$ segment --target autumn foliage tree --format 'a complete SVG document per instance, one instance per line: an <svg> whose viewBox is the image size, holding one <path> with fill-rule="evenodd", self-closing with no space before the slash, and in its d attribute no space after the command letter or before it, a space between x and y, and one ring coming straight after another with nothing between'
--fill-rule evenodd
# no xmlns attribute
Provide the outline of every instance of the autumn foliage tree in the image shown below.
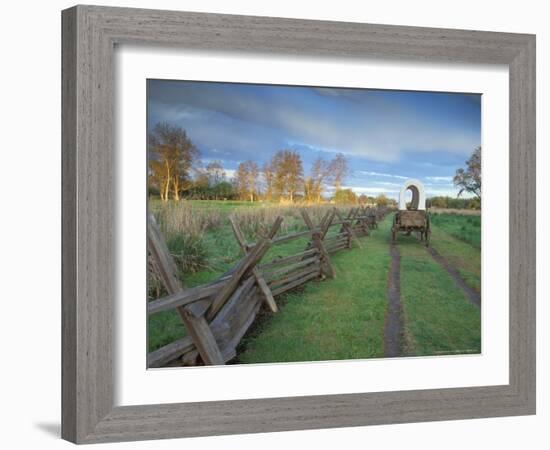
<svg viewBox="0 0 550 450"><path fill-rule="evenodd" d="M273 200L275 188L275 171L273 166L272 161L269 161L264 164L262 168L263 176L265 183L265 199L269 201Z"/></svg>
<svg viewBox="0 0 550 450"><path fill-rule="evenodd" d="M336 204L356 204L357 202L357 197L353 190L348 188L349 189L340 189L336 191L333 199Z"/></svg>
<svg viewBox="0 0 550 450"><path fill-rule="evenodd" d="M167 201L171 194L173 199L179 200L182 192L190 187L190 171L199 154L198 150L181 127L162 122L155 126L148 136L148 165L150 182L158 188L162 200Z"/></svg>
<svg viewBox="0 0 550 450"><path fill-rule="evenodd" d="M308 177L304 176L303 162L299 153L291 150L279 150L273 156L262 168L265 184L265 198L269 200L276 198L294 203L303 192L303 199L309 203L320 203L326 186L331 184L335 186L335 191L340 190L345 179L349 174L348 162L343 154L337 154L333 160L328 162L319 157L313 162Z"/></svg>
<svg viewBox="0 0 550 450"><path fill-rule="evenodd" d="M212 200L227 199L234 199L234 187L232 183L228 181L226 172L222 165L221 161L212 161L207 164L205 168L194 168L194 175L191 188L187 191L186 195L192 199Z"/></svg>
<svg viewBox="0 0 550 450"><path fill-rule="evenodd" d="M330 163L328 169L329 175L336 192L340 190L345 180L349 175L350 171L347 159L342 153L338 153Z"/></svg>
<svg viewBox="0 0 550 450"><path fill-rule="evenodd" d="M259 169L257 164L250 160L248 160L240 163L235 174L235 178L234 182L237 193L241 199L246 199L254 202L254 197L257 191L258 180L259 176Z"/></svg>
<svg viewBox="0 0 550 450"><path fill-rule="evenodd" d="M315 202L316 198L314 185L313 178L309 176L305 178L304 183L304 200L309 203L311 203Z"/></svg>
<svg viewBox="0 0 550 450"><path fill-rule="evenodd" d="M457 170L453 180L455 186L459 188L458 196L465 192L473 194L481 201L481 147L479 146L474 151L470 157L466 162L466 168L461 168Z"/></svg>
<svg viewBox="0 0 550 450"><path fill-rule="evenodd" d="M390 202L388 198L385 194L381 193L375 199L376 204L379 206L385 207L389 205Z"/></svg>
<svg viewBox="0 0 550 450"><path fill-rule="evenodd" d="M206 167L206 173L208 180L210 186L215 186L225 181L226 179L226 173L222 165L221 161L216 160L208 163Z"/></svg>
<svg viewBox="0 0 550 450"><path fill-rule="evenodd" d="M321 158L317 158L314 162L311 169L310 181L311 187L311 197L314 202L320 203L325 184L330 176L330 164L329 164Z"/></svg>
<svg viewBox="0 0 550 450"><path fill-rule="evenodd" d="M273 172L273 193L282 200L286 199L291 202L294 202L297 193L303 190L304 184L304 177L303 164L299 153L289 150L281 150L276 152L271 161L270 166Z"/></svg>

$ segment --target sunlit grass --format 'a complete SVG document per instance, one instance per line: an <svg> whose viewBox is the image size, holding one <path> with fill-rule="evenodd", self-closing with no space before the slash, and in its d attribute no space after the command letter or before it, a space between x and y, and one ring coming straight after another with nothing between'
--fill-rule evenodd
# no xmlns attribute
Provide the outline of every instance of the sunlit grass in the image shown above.
<svg viewBox="0 0 550 450"><path fill-rule="evenodd" d="M281 307L278 314L267 312L253 326L239 348L237 363L310 361L382 357L384 349L383 338L387 299L387 282L390 265L389 242L392 214L368 237L361 238L363 249L342 250L331 257L338 278L308 283L303 289L276 299ZM435 262L415 237L399 236L397 245L401 253L401 287L406 355L435 355L449 353L478 353L481 347L480 326L480 310L468 302L446 271ZM189 231L175 223L171 232L165 228L170 249L175 254L178 249L171 237L180 233L200 231L203 265L194 270L181 270L179 275L186 287L193 287L213 280L232 267L242 254L227 219L229 214L242 215L241 221L263 221L263 228L254 229L254 223L247 232L247 239L253 241L271 224L277 215L283 215L285 227L280 234L305 229L298 208L254 202L195 201L182 204L178 208L192 207L186 212L176 211L172 220L179 214L191 214ZM476 289L480 289L481 273L480 249L475 244L474 232L481 233L474 216L473 222L455 217L447 218L442 215L433 220L431 245L459 270L466 282ZM148 346L150 351L184 336L185 331L177 312L169 311L151 316L148 323ZM304 251L308 239L304 237L270 249L263 262ZM317 223L327 208L311 208L310 213ZM463 234L469 238L462 239L455 236L462 226L472 228ZM160 205L152 205L161 223Z"/></svg>
<svg viewBox="0 0 550 450"><path fill-rule="evenodd" d="M404 317L406 344L405 353L412 356L464 353L479 353L481 349L481 319L480 308L471 304L460 289L455 284L451 277L431 256L414 236L401 236L398 243L401 256L401 300ZM433 237L433 242L437 240L437 235ZM469 244L459 243L464 246Z"/></svg>
<svg viewBox="0 0 550 450"><path fill-rule="evenodd" d="M447 233L456 238L471 245L477 249L481 249L481 215L444 214L446 213L431 214L431 224L443 230Z"/></svg>
<svg viewBox="0 0 550 450"><path fill-rule="evenodd" d="M356 359L379 357L383 356L383 335L385 319L387 278L390 265L390 259L387 242L388 232L387 227L382 227L372 233L371 237L360 238L364 249L355 248L342 251L332 256L332 262L337 274L336 278L307 284L302 291L287 295L284 299L284 305L279 312L263 322L260 328L244 340L238 362L249 363L308 361Z"/></svg>

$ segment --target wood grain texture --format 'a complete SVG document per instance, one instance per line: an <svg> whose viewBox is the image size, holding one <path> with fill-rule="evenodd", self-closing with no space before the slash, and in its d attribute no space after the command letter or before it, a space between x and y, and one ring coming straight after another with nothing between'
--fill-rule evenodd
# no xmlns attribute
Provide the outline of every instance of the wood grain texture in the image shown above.
<svg viewBox="0 0 550 450"><path fill-rule="evenodd" d="M62 173L62 294L62 435L73 442L77 440L76 432L77 426L76 420L77 400L76 390L77 386L76 360L77 356L77 345L76 283L77 275L76 240L77 236L76 225L76 176L77 172L76 163L76 111L76 72L77 50L76 10L72 9L65 12L62 17Z"/></svg>
<svg viewBox="0 0 550 450"><path fill-rule="evenodd" d="M176 310L185 326L185 329L192 338L197 350L205 364L223 364L224 360L215 338L206 320L203 316L202 309L197 303L205 303L207 308L211 303L205 301L196 303L192 302L186 305L177 306ZM147 228L147 248L157 270L158 275L169 295L173 296L184 291L184 287L180 279L176 276L177 268L161 233L153 216L149 214Z"/></svg>
<svg viewBox="0 0 550 450"><path fill-rule="evenodd" d="M84 6L63 11L62 24L63 43L62 74L63 268L62 292L63 394L62 434L65 439L81 443L261 432L527 414L535 413L535 39L532 35L319 21ZM113 127L113 52L115 44L137 44L175 46L188 49L295 55L332 58L387 58L414 61L443 61L508 65L510 70L510 259L515 263L510 266L510 384L501 386L284 398L160 405L113 407L113 354L112 350L115 260L113 234L117 211L115 198Z"/></svg>

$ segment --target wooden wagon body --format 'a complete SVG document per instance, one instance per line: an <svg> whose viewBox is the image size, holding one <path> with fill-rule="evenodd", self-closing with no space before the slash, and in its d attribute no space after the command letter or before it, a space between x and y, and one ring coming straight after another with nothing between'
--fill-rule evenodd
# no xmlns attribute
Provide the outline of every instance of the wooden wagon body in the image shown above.
<svg viewBox="0 0 550 450"><path fill-rule="evenodd" d="M430 228L430 217L426 210L401 210L395 213L392 229L392 241L395 242L398 232L403 232L410 235L412 232L416 232L420 233L420 240L425 242L428 247L429 243L431 231Z"/></svg>

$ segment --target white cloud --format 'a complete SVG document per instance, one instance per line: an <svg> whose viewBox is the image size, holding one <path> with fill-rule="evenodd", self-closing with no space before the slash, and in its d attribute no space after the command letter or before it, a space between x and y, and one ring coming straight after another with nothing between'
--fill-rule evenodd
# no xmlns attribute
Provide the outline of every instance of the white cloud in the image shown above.
<svg viewBox="0 0 550 450"><path fill-rule="evenodd" d="M435 182L445 182L449 183L452 182L453 178L452 176L428 176L424 178L428 179L427 180Z"/></svg>
<svg viewBox="0 0 550 450"><path fill-rule="evenodd" d="M410 178L408 177L394 174L382 173L378 172L366 171L361 170L357 172L370 176L387 177L388 177L406 180L406 179Z"/></svg>
<svg viewBox="0 0 550 450"><path fill-rule="evenodd" d="M387 182L381 181L377 181L376 184L384 186L391 186L401 188L402 184L403 183Z"/></svg>

